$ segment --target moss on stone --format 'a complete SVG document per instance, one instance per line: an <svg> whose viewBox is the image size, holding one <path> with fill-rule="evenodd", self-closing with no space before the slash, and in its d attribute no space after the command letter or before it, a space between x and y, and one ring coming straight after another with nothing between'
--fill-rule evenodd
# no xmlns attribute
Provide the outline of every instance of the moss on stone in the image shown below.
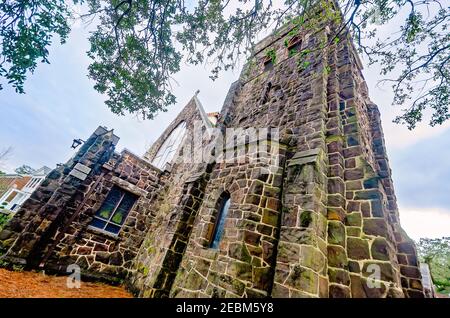
<svg viewBox="0 0 450 318"><path fill-rule="evenodd" d="M313 212L309 211L302 211L300 215L300 226L303 227L309 227L313 220L313 215L312 217Z"/></svg>
<svg viewBox="0 0 450 318"><path fill-rule="evenodd" d="M347 240L347 249L348 257L352 259L360 260L365 259L369 259L370 257L368 242L367 240L362 239L353 237L349 237Z"/></svg>
<svg viewBox="0 0 450 318"><path fill-rule="evenodd" d="M342 142L343 144L344 140L344 136L342 135L334 135L326 137L326 143L338 142Z"/></svg>
<svg viewBox="0 0 450 318"><path fill-rule="evenodd" d="M328 273L329 281L332 283L336 283L348 286L350 283L350 279L349 274L347 271L340 269L334 268L330 268L328 269Z"/></svg>
<svg viewBox="0 0 450 318"><path fill-rule="evenodd" d="M316 248L312 246L303 245L301 248L300 259L300 264L315 271L316 272L321 272L325 266L326 261L324 255Z"/></svg>
<svg viewBox="0 0 450 318"><path fill-rule="evenodd" d="M351 226L355 226L360 227L362 224L362 217L361 213L357 212L355 212L346 215L346 225Z"/></svg>
<svg viewBox="0 0 450 318"><path fill-rule="evenodd" d="M245 244L241 243L232 243L234 244L230 244L229 251L229 253L230 257L239 260L243 262L250 263L251 261L251 256Z"/></svg>
<svg viewBox="0 0 450 318"><path fill-rule="evenodd" d="M316 294L318 290L318 274L314 272L310 269L305 268L298 265L293 267L287 280L286 283L296 289L304 291L312 294Z"/></svg>
<svg viewBox="0 0 450 318"><path fill-rule="evenodd" d="M372 242L371 251L372 257L375 259L380 260L384 260L388 261L389 259L390 249L387 240L384 238L378 237Z"/></svg>
<svg viewBox="0 0 450 318"><path fill-rule="evenodd" d="M328 224L328 241L330 244L334 244L338 245L345 246L345 228L343 224L339 221L329 221Z"/></svg>
<svg viewBox="0 0 450 318"><path fill-rule="evenodd" d="M328 255L327 253L328 259L328 265L333 267L340 268L346 268L347 266L347 256L345 251L343 247L335 245L331 245L327 247Z"/></svg>

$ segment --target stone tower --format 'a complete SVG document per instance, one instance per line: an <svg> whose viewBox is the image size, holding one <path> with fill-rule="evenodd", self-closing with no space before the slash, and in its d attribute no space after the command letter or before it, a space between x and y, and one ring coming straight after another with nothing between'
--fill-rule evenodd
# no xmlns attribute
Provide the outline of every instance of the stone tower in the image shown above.
<svg viewBox="0 0 450 318"><path fill-rule="evenodd" d="M210 136L202 141L203 148L215 144L216 155L212 160L184 162L174 159L164 166L159 166L162 156L170 156L173 132L186 131L183 143L176 151L180 157L198 128L204 132L213 128L196 95L187 105L142 159L125 150L122 154L110 153L109 160L94 161L99 169L89 170L82 182L69 173L76 162L70 162L57 174L49 174L57 183L48 183L0 234L0 240L9 261L20 260L24 263L59 270L72 263L80 264L84 274L111 280L125 279L133 293L143 297L424 297L414 244L401 228L378 108L370 101L359 58L349 38L333 41L330 25L313 32L287 26L259 43L239 79L230 89L215 127L224 133L228 129L276 129L279 138L258 143L258 154L252 151L250 139L226 141L220 149L236 155L233 160L218 160L216 139ZM136 200L118 234L96 229L92 222L113 185L134 194ZM41 200L54 194L70 191L67 201L58 202L58 214L47 213ZM272 155L276 148L277 160L249 160ZM58 217L69 203L67 218ZM324 41L331 43L318 51L318 43ZM19 218L36 222L28 226ZM37 244L25 242L29 235ZM83 165L89 165L92 156L88 156ZM161 155L161 148L170 149ZM202 123L196 129L195 121Z"/></svg>
<svg viewBox="0 0 450 318"><path fill-rule="evenodd" d="M179 208L174 210L162 229L177 229L160 243L152 230L137 257L138 272L133 281L142 296L203 297L424 297L414 244L401 229L378 109L369 99L367 87L361 71L362 65L350 39L332 42L330 27L325 26L314 34L288 27L260 42L238 81L232 85L222 109L218 125L223 130L230 128L258 128L277 127L280 132L278 164L239 162L215 162L200 169L179 199ZM224 196L231 198L219 248L211 248L211 237L219 221ZM165 245L166 250L154 258L155 241L157 246ZM321 51L316 49L320 40L333 43ZM247 160L253 153L245 153Z"/></svg>

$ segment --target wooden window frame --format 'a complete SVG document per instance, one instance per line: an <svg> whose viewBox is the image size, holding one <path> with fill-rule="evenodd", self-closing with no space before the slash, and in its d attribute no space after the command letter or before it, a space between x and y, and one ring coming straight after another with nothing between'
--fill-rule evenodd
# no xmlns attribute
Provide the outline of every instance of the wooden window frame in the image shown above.
<svg viewBox="0 0 450 318"><path fill-rule="evenodd" d="M116 235L120 232L123 227L128 216L131 211L139 198L137 195L122 188L118 186L114 185L109 192L105 199L100 206L93 217L90 226L96 229L109 234ZM120 198L114 206L108 219L106 219L96 215L102 207L108 198L109 195L114 188L118 189L121 193ZM111 220L117 211L123 200L127 194L128 194L134 197L134 201L131 207L127 211L123 221L120 225ZM117 233L110 231L106 229L110 224L114 226L119 228ZM100 227L92 224L95 219L105 223L103 227Z"/></svg>
<svg viewBox="0 0 450 318"><path fill-rule="evenodd" d="M299 49L301 49L302 43L303 38L299 35L295 35L290 39L288 43L287 48L289 52L294 48L298 46ZM301 51L296 52L297 53Z"/></svg>

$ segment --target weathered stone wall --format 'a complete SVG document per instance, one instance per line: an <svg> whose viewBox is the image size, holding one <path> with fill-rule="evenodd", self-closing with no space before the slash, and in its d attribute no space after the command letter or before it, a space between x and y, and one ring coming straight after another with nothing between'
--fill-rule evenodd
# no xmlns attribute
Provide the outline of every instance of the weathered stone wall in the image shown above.
<svg viewBox="0 0 450 318"><path fill-rule="evenodd" d="M210 179L206 187L203 203L193 224L194 230L190 238L188 246L170 296L177 297L262 297L270 295L274 271L275 253L281 204L282 168L264 162L256 163L251 163L248 157L255 154L250 153L246 156L236 158L243 163L225 163L216 164L210 175ZM225 192L229 194L231 201L224 229L224 233L218 249L210 249L209 245L220 207L220 202Z"/></svg>
<svg viewBox="0 0 450 318"><path fill-rule="evenodd" d="M79 264L88 275L111 280L126 278L130 288L139 297L424 297L414 244L401 228L383 136L378 108L370 100L361 70L361 63L349 38L330 42L331 27L324 27L311 33L301 30L293 36L288 27L260 42L237 82L230 88L217 125L224 132L229 128L256 129L279 128L279 141L257 142L263 151L257 154L252 140L226 142L223 147L215 144L214 136L206 134L201 146L217 145L216 151L230 151L236 156L227 160L199 161L189 155L199 155L192 144L194 129L206 130L212 126L195 95L142 159L126 151L119 155L113 152L116 140L112 132L95 133L71 161L53 171L0 234L0 245L6 253L5 259L61 271L70 263ZM88 225L114 184L140 196L117 237L94 229ZM161 146L173 130L184 120L188 133L178 153L186 162L175 158L162 172L151 164ZM220 244L217 250L209 247L219 214L221 200L228 195L231 201ZM90 169L81 180L79 172L73 173L78 163ZM319 50L318 43L332 43ZM278 153L277 161L272 155Z"/></svg>
<svg viewBox="0 0 450 318"><path fill-rule="evenodd" d="M146 236L134 263L134 272L130 278L130 285L135 294L146 297L161 297L168 296L185 250L187 242L193 228L193 222L197 215L198 209L202 201L203 191L207 177L207 165L201 162L197 162L192 158L187 158L187 162L175 159L168 167L169 171L165 171L167 179L166 186L162 191L155 202L157 213L156 217ZM192 148L193 136L196 122L200 128L206 128L211 127L195 95L147 153L145 157L151 161L169 134L182 122L186 122L187 134L179 150L180 158L185 150L189 156Z"/></svg>
<svg viewBox="0 0 450 318"><path fill-rule="evenodd" d="M59 222L67 216L73 214L76 209L74 204L86 191L86 186L92 183L101 166L108 161L113 151L117 139L112 132L99 127L94 133L83 145L78 153L65 165L61 165L51 172L6 226L0 234L0 245L3 252L7 252L5 258L33 266L40 262L42 258L42 248L55 232ZM82 165L84 172L75 169L77 165Z"/></svg>
<svg viewBox="0 0 450 318"><path fill-rule="evenodd" d="M125 278L129 271L139 248L156 214L152 202L164 184L164 180L160 176L161 172L146 161L125 150L120 155L116 154L109 162L102 167L102 172L97 176L98 182L91 185L83 202L77 202L79 212L77 216L69 221L67 228L59 228L52 239L48 244L53 250L46 263L46 268L51 268L61 271L69 264L78 264L86 275L98 278L104 278L108 280ZM93 216L98 210L113 186L117 186L139 197L127 217L120 231L117 235L106 232L90 226Z"/></svg>
<svg viewBox="0 0 450 318"><path fill-rule="evenodd" d="M406 293L400 280L401 275L396 253L398 240L395 235L399 228L398 217L390 174L377 107L368 98L366 85L362 76L360 64L350 41L344 41L337 47L337 54L334 60L336 67L331 66L331 78L335 70L337 81L329 89L328 93L332 108L330 114L334 121L328 123L332 133L328 137L328 152L338 156L338 164L330 166L330 177L335 180L334 184L329 184L329 190L340 189L340 207L345 208L345 214L335 217L329 214L329 243L334 245L338 242L330 242L330 238L337 237L339 244L347 249L345 255L342 250L336 254L341 258L341 269L329 269L330 281L335 277L333 286L336 296L369 297L388 297L423 296L421 284L415 284L416 291ZM367 277L372 276L375 269L380 271L380 280L377 288L368 288ZM345 200L343 200L342 181L345 181ZM412 265L418 270L417 258ZM349 278L345 273L347 267L351 273ZM406 236L402 236L401 240L411 241ZM341 228L345 224L345 233ZM344 138L339 138L342 131ZM330 96L333 91L338 93Z"/></svg>
<svg viewBox="0 0 450 318"><path fill-rule="evenodd" d="M76 264L80 266L84 275L105 280L116 281L125 278L131 265L156 213L152 208L152 202L164 184L160 171L144 160L126 150L119 154L113 152L117 138L110 132L106 132L99 128L86 142L75 157L51 172L45 180L18 212L0 234L1 244L6 255L4 259L21 263L31 268L39 266L51 271L65 273L69 264ZM89 226L93 217L114 185L133 193L139 197L129 214L119 233L115 235ZM72 174L78 162L91 169L83 180Z"/></svg>
<svg viewBox="0 0 450 318"><path fill-rule="evenodd" d="M200 208L188 246L170 295L174 297L211 297L215 296L246 297L266 296L279 297L423 297L415 250L411 240L400 229L388 162L377 107L370 102L361 70L361 64L350 40L340 42L310 56L308 66L300 69L297 55L290 55L285 43L290 38L284 33L277 37L270 37L262 42L241 77L231 103L224 108L219 126L228 127L280 127L282 137L282 160L277 172L283 182L274 187L270 174L251 173L255 167L236 164L215 164L205 191L206 196ZM207 242L218 211L217 203L224 191L229 191L232 203L219 250L209 249ZM300 33L302 39L298 49L314 48L320 37L327 37L329 30L325 28L314 36ZM276 58L267 64L267 50L273 51Z"/></svg>

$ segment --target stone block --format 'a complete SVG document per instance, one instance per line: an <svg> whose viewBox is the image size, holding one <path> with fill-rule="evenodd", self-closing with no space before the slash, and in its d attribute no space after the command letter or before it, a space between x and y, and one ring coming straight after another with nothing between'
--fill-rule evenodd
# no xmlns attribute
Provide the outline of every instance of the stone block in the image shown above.
<svg viewBox="0 0 450 318"><path fill-rule="evenodd" d="M278 249L277 261L279 262L286 263L290 263L295 264L299 262L300 256L300 246L296 244L288 243L281 241L283 242L279 242Z"/></svg>
<svg viewBox="0 0 450 318"><path fill-rule="evenodd" d="M335 283L343 285L349 286L350 282L350 278L349 274L346 270L334 268L329 268L328 271L328 275L330 283Z"/></svg>
<svg viewBox="0 0 450 318"><path fill-rule="evenodd" d="M329 221L328 224L328 243L331 244L345 246L345 228L343 224L341 222L337 221Z"/></svg>
<svg viewBox="0 0 450 318"><path fill-rule="evenodd" d="M185 281L184 282L184 288L191 290L202 290L206 288L207 284L207 280L194 270L192 270L187 276Z"/></svg>
<svg viewBox="0 0 450 318"><path fill-rule="evenodd" d="M233 261L230 261L228 266L227 273L229 275L240 280L244 280L251 281L252 277L252 265L247 263L231 260Z"/></svg>
<svg viewBox="0 0 450 318"><path fill-rule="evenodd" d="M381 200L382 198L382 197L381 193L377 190L371 189L372 190L367 190L355 191L355 200Z"/></svg>
<svg viewBox="0 0 450 318"><path fill-rule="evenodd" d="M377 236L372 243L371 248L371 253L373 258L379 260L381 260L390 261L391 249L386 239L384 238L378 237Z"/></svg>
<svg viewBox="0 0 450 318"><path fill-rule="evenodd" d="M357 212L355 212L353 213L347 214L345 220L345 224L349 226L355 226L360 227L362 224L362 217L361 213Z"/></svg>
<svg viewBox="0 0 450 318"><path fill-rule="evenodd" d="M368 283L366 279L358 275L351 274L350 277L351 282L351 286L352 298L379 298L384 296L386 292L386 287L383 283L372 282Z"/></svg>
<svg viewBox="0 0 450 318"><path fill-rule="evenodd" d="M392 264L383 262L379 262L365 261L362 270L362 275L365 277L375 278L381 280L389 282L397 282L398 280ZM379 275L379 278L376 278L377 275Z"/></svg>
<svg viewBox="0 0 450 318"><path fill-rule="evenodd" d="M333 245L329 245L327 248L328 254L328 265L334 267L341 268L345 268L347 265L347 256L345 250L342 246Z"/></svg>
<svg viewBox="0 0 450 318"><path fill-rule="evenodd" d="M410 266L400 265L400 270L401 274L407 277L411 278L415 278L419 279L421 278L421 274L418 268L414 266Z"/></svg>
<svg viewBox="0 0 450 318"><path fill-rule="evenodd" d="M347 253L349 258L357 260L370 259L370 257L368 241L364 239L350 237L348 238L347 239Z"/></svg>
<svg viewBox="0 0 450 318"><path fill-rule="evenodd" d="M305 268L298 265L295 265L291 270L286 282L287 285L298 290L307 292L313 294L318 294L318 276L315 272L310 269Z"/></svg>
<svg viewBox="0 0 450 318"><path fill-rule="evenodd" d="M273 279L273 273L271 268L269 267L257 267L253 268L253 283L255 288L266 291L269 289Z"/></svg>
<svg viewBox="0 0 450 318"><path fill-rule="evenodd" d="M379 218L364 218L363 225L363 230L365 234L370 235L386 237L388 237L388 231L386 223L386 220Z"/></svg>
<svg viewBox="0 0 450 318"><path fill-rule="evenodd" d="M397 248L399 253L410 254L415 254L415 249L413 243L409 242L398 243Z"/></svg>
<svg viewBox="0 0 450 318"><path fill-rule="evenodd" d="M271 296L274 298L289 298L289 288L286 287L278 283L275 283L273 288Z"/></svg>
<svg viewBox="0 0 450 318"><path fill-rule="evenodd" d="M230 257L244 262L250 263L251 261L251 256L245 244L241 243L233 243L229 245L229 253Z"/></svg>
<svg viewBox="0 0 450 318"><path fill-rule="evenodd" d="M329 298L350 298L351 296L349 287L340 285L332 284L329 287Z"/></svg>
<svg viewBox="0 0 450 318"><path fill-rule="evenodd" d="M265 209L263 212L262 222L268 225L275 227L277 227L278 223L279 213L271 210Z"/></svg>
<svg viewBox="0 0 450 318"><path fill-rule="evenodd" d="M325 268L326 262L325 256L320 252L320 250L313 246L303 245L300 248L300 259L299 264L303 266L311 269L319 273Z"/></svg>

